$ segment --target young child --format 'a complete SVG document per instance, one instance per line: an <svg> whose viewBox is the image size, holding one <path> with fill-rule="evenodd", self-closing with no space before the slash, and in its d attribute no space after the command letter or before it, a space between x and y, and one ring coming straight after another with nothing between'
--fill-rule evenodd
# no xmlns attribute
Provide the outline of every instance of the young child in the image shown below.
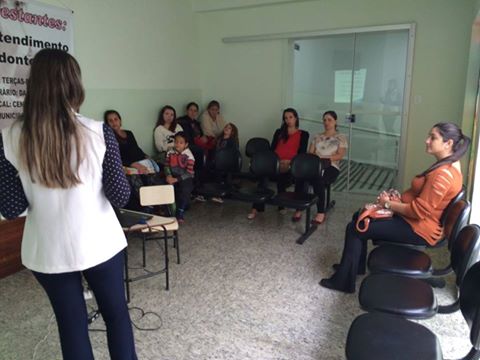
<svg viewBox="0 0 480 360"><path fill-rule="evenodd" d="M164 168L167 183L174 185L175 190L176 208L176 215L177 219L181 224L184 220L184 213L190 199L193 188L194 166L195 161L192 153L188 147L188 142L185 133L182 131L175 134L174 141L174 148L167 152L165 168Z"/></svg>
<svg viewBox="0 0 480 360"><path fill-rule="evenodd" d="M221 135L217 138L216 143L216 151L223 149L230 148L234 148L239 149L238 131L237 127L232 123L227 123L224 127ZM211 200L218 203L223 203L223 199L220 197L212 197ZM222 178L217 178L217 182L221 182L225 180Z"/></svg>
<svg viewBox="0 0 480 360"><path fill-rule="evenodd" d="M222 134L217 138L216 145L216 149L217 151L221 149L228 148L232 148L234 147L238 149L239 147L238 130L236 126L232 123L227 123L224 128Z"/></svg>

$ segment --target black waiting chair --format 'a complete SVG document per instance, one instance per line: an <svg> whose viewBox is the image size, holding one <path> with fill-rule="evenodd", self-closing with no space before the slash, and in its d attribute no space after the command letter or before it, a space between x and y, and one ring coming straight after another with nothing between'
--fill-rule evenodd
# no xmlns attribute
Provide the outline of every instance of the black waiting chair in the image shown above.
<svg viewBox="0 0 480 360"><path fill-rule="evenodd" d="M423 280L399 275L387 274L373 274L366 277L361 284L359 295L360 307L369 312L383 312L411 319L424 319L432 317L437 313L450 313L458 310L458 298L453 304L439 306L435 297L432 286ZM480 244L480 227L476 225L468 225L462 229L453 243L451 251L451 260L452 268L456 276L456 285L460 286L468 269L479 260Z"/></svg>
<svg viewBox="0 0 480 360"><path fill-rule="evenodd" d="M257 153L270 150L270 144L268 140L264 138L256 137L255 137L248 140L245 147L245 152L247 157L251 158Z"/></svg>
<svg viewBox="0 0 480 360"><path fill-rule="evenodd" d="M255 137L248 140L245 146L245 154L247 158L252 159L255 154L261 152L266 151L270 151L270 143L266 138ZM254 182L258 180L252 172L251 170L246 172L239 171L239 173L233 176L246 179Z"/></svg>
<svg viewBox="0 0 480 360"><path fill-rule="evenodd" d="M417 278L427 278L444 276L452 272L451 263L441 269L433 269L432 262L430 256L421 250L409 247L400 247L397 245L381 245L372 250L368 258L368 268L371 273L388 273L402 275ZM470 214L471 207L468 201L462 200L457 200L446 213L444 221L444 229L446 241L448 242L448 249L451 250L453 243L461 229L466 225Z"/></svg>
<svg viewBox="0 0 480 360"><path fill-rule="evenodd" d="M439 360L444 360L439 339L435 334L423 325L393 315L380 313L368 313L358 316L353 322L348 333L346 347L346 359L353 360ZM476 262L468 271L460 287L459 307L470 331L470 340L472 347L468 354L460 360L475 360L480 358L480 263ZM478 237L478 227L476 231Z"/></svg>
<svg viewBox="0 0 480 360"><path fill-rule="evenodd" d="M214 166L214 170L215 176L223 181L218 182L212 182L204 184L196 190L196 194L208 197L228 197L231 193L233 189L232 180L232 176L234 173L238 173L241 168L242 162L242 158L240 152L235 148L225 148L217 151L215 155Z"/></svg>
<svg viewBox="0 0 480 360"><path fill-rule="evenodd" d="M279 173L279 159L275 152L268 149L253 154L250 163L250 171L253 177L257 179L258 183L258 186L243 187L237 190L232 191L231 197L235 199L246 202L264 204L268 201L275 195L275 191L268 187L269 182L269 178L274 177Z"/></svg>
<svg viewBox="0 0 480 360"><path fill-rule="evenodd" d="M295 241L299 244L303 244L306 239L316 230L317 226L311 224L311 207L317 203L318 198L315 194L311 194L306 192L297 193L290 191L280 193L273 197L271 201L271 204L284 207L302 210L306 210L306 217L305 232ZM320 158L318 156L311 154L299 154L293 158L291 164L291 172L295 181L312 181L320 176L322 169Z"/></svg>

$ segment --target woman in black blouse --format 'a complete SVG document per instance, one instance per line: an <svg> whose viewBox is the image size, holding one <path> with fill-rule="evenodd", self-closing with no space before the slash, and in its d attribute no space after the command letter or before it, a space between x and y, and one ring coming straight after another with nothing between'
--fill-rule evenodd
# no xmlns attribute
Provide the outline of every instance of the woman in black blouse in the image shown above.
<svg viewBox="0 0 480 360"><path fill-rule="evenodd" d="M160 170L159 166L139 147L135 138L132 132L121 128L122 121L119 113L115 110L107 110L104 114L104 122L111 127L119 144L120 155L123 167L131 167L137 169L138 173L127 176L129 182L132 190L129 202L126 208L137 210L148 211L148 209L141 207L139 199L139 188L143 186L163 184L164 183L159 174Z"/></svg>
<svg viewBox="0 0 480 360"><path fill-rule="evenodd" d="M122 121L120 114L115 110L107 110L104 114L104 122L112 128L119 144L121 158L123 166L136 168L140 174L146 174L152 172L143 164L139 162L149 158L138 145L132 131L121 129Z"/></svg>

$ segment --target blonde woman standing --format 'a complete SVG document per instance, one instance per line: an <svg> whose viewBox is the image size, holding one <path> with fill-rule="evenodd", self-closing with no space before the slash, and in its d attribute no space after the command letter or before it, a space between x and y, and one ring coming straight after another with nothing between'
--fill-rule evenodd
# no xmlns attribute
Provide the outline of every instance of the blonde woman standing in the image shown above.
<svg viewBox="0 0 480 360"><path fill-rule="evenodd" d="M123 276L123 251L127 244L125 237L111 205L121 207L128 201L130 189L122 168L118 146L112 130L105 124L87 118L77 113L84 99L84 94L79 65L73 57L61 50L45 49L37 53L32 62L22 116L10 127L3 130L0 145L0 213L10 219L19 216L23 211L28 210L22 242L22 262L33 274L48 295L57 321L63 358L71 360L89 360L94 358L88 332L88 319L82 284L82 274L93 291L106 326L109 351L112 359L137 360L129 314L125 299Z"/></svg>

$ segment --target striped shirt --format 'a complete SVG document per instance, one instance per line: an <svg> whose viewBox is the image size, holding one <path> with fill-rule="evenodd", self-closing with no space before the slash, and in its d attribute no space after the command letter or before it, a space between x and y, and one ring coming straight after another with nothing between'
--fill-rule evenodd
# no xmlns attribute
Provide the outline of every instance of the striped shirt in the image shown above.
<svg viewBox="0 0 480 360"><path fill-rule="evenodd" d="M165 167L164 171L166 175L170 175L180 180L185 180L189 178L193 178L194 174L194 166L195 160L192 153L190 149L186 148L183 152L180 153L173 149L168 151L166 161Z"/></svg>
<svg viewBox="0 0 480 360"><path fill-rule="evenodd" d="M402 202L410 204L406 213L403 217L412 227L415 233L422 237L431 245L435 245L443 236L443 230L440 221L443 212L450 202L461 190L463 179L461 172L456 167L451 164L446 164L432 171L426 175L415 177L412 181L411 188L406 191L402 194Z"/></svg>

